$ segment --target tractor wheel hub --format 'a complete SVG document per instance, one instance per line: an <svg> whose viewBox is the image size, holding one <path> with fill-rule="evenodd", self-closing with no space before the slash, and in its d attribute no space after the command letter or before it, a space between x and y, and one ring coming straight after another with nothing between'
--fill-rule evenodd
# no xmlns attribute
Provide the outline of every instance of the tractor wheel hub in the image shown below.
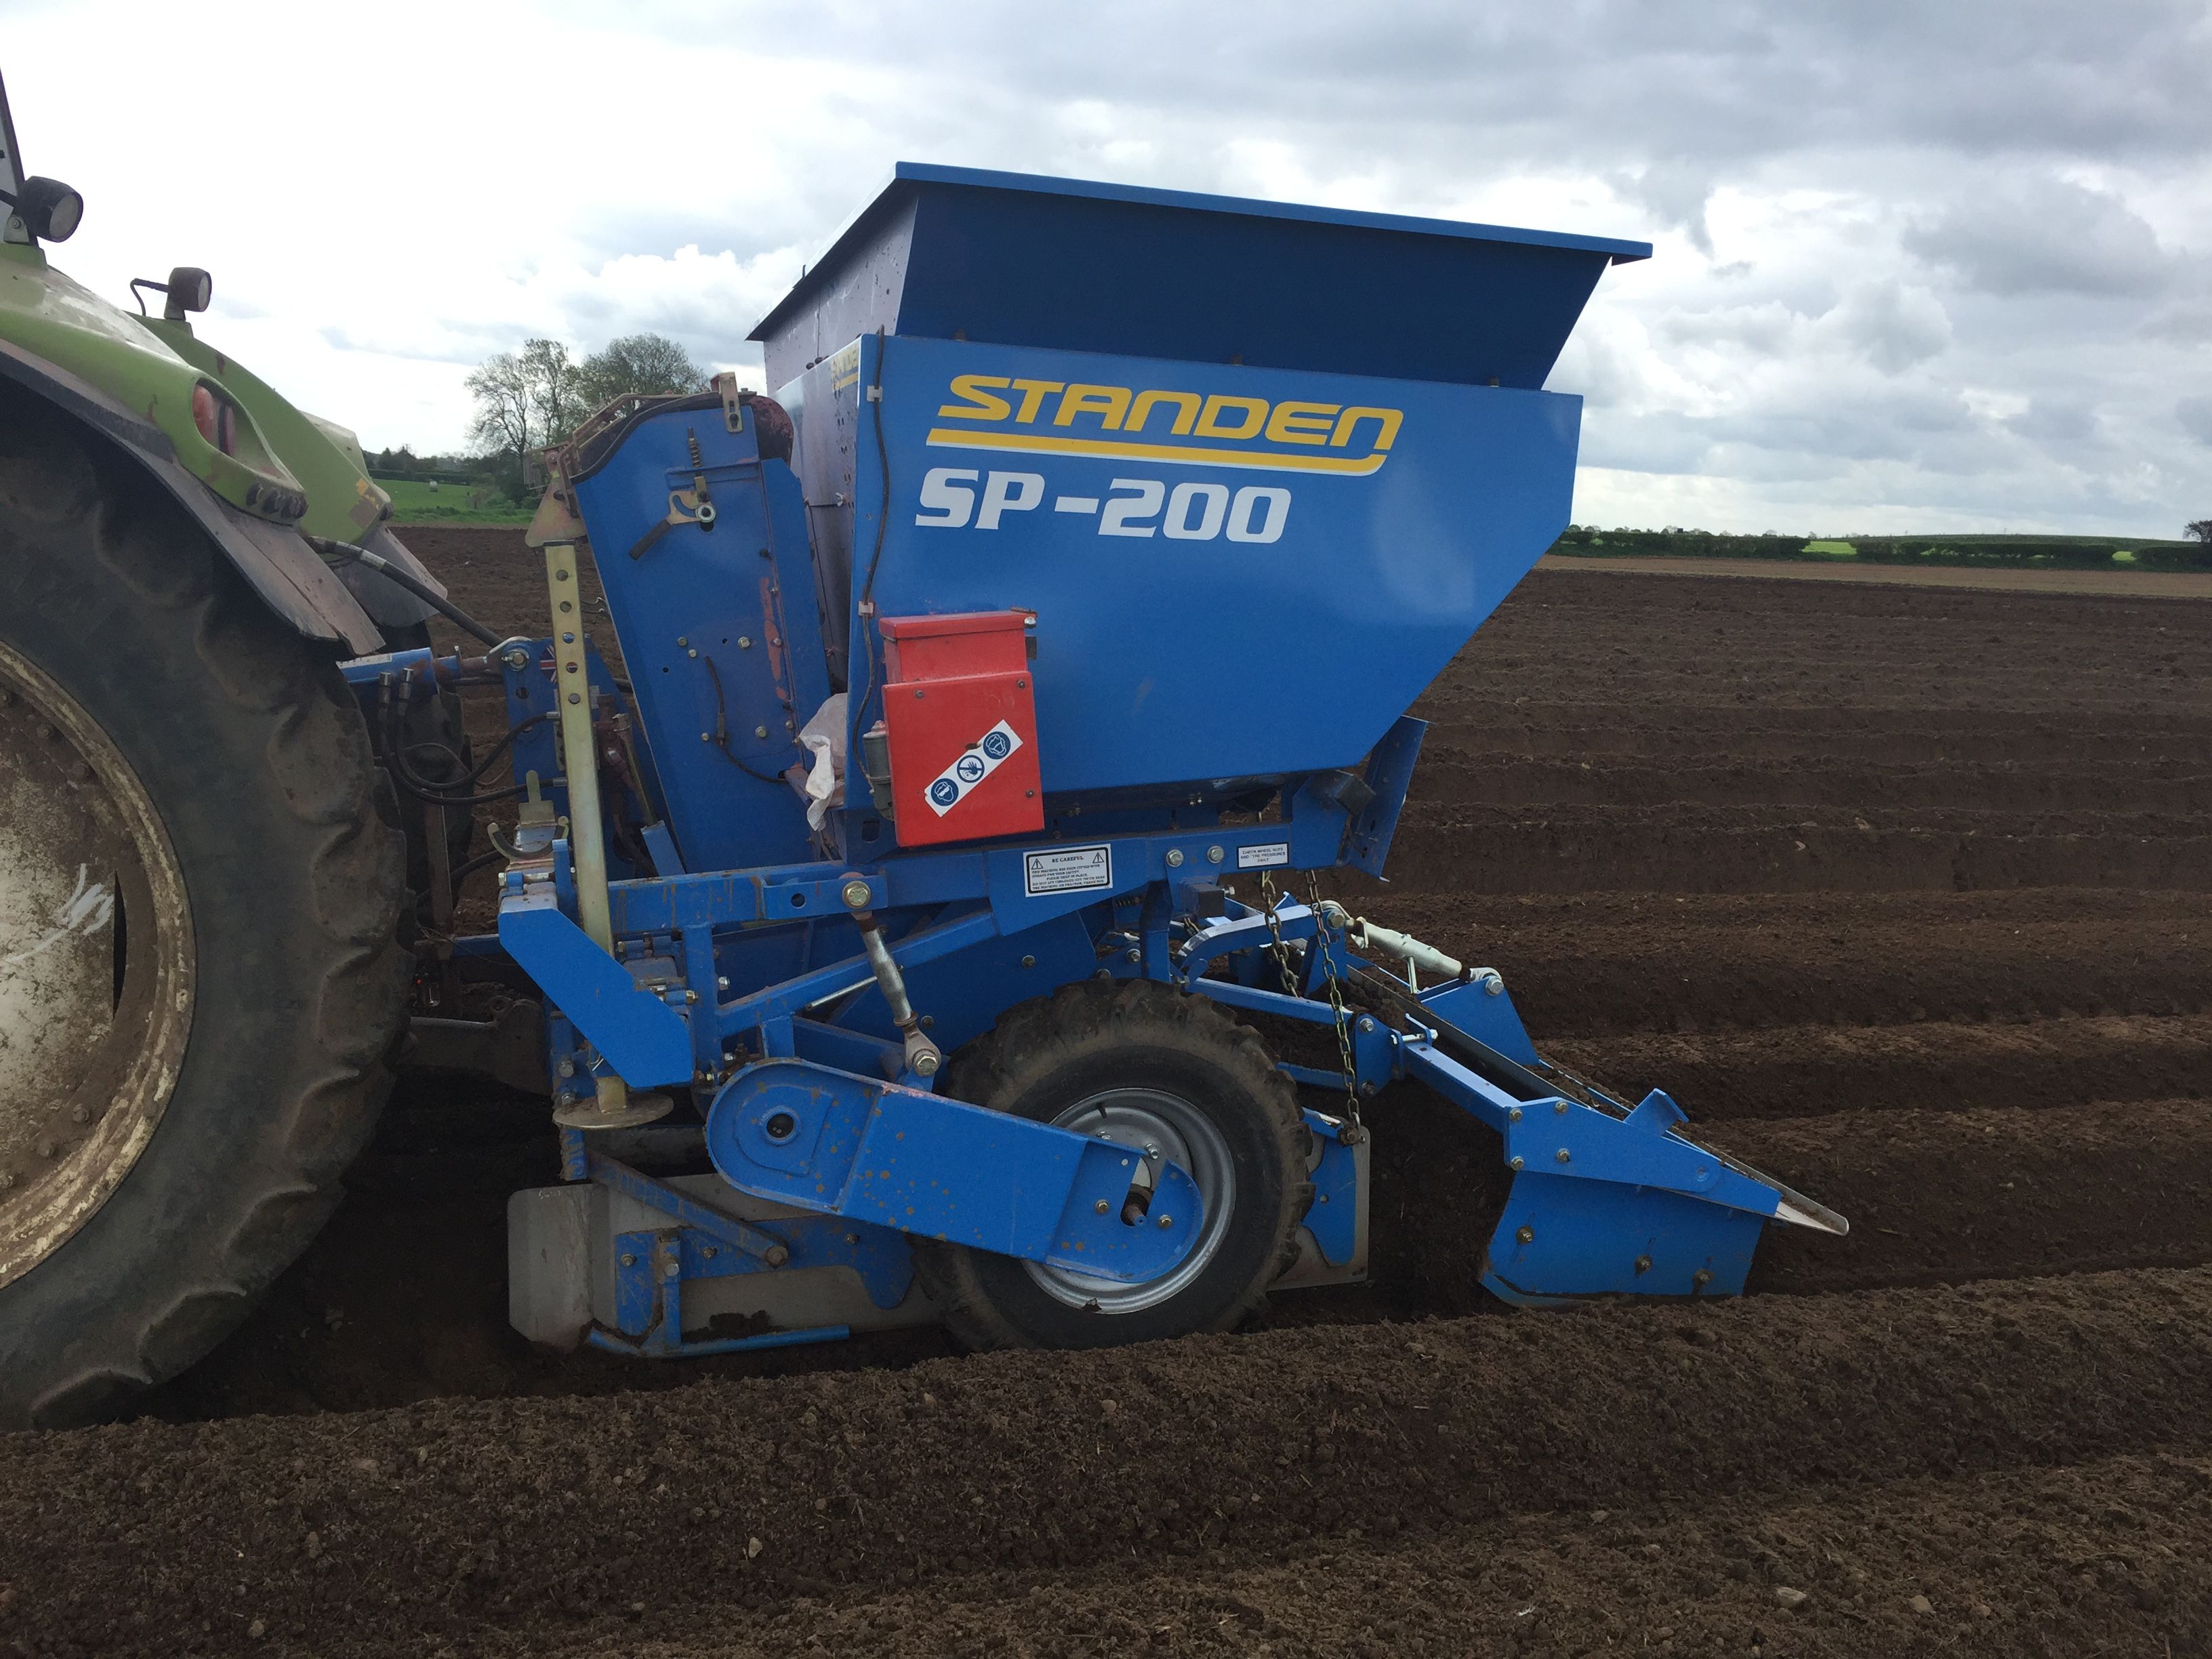
<svg viewBox="0 0 2212 1659"><path fill-rule="evenodd" d="M116 1188L149 1140L177 1082L191 1013L190 921L182 879L153 804L114 744L68 693L27 659L0 644L0 1285L22 1275L67 1240Z"/></svg>

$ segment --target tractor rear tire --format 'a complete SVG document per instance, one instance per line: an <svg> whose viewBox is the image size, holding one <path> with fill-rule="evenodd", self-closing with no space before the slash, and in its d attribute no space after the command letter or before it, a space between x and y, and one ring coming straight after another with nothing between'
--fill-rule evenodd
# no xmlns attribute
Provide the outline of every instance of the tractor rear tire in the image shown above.
<svg viewBox="0 0 2212 1659"><path fill-rule="evenodd" d="M408 974L394 932L404 871L403 840L361 715L333 660L270 617L228 563L131 464L13 400L0 404L0 1430L80 1424L114 1414L137 1392L190 1366L228 1334L319 1230L338 1200L341 1177L374 1127L403 1026Z"/></svg>
<svg viewBox="0 0 2212 1659"><path fill-rule="evenodd" d="M1122 1286L1018 1259L937 1241L914 1241L916 1274L956 1338L971 1348L1093 1348L1237 1328L1261 1309L1267 1288L1296 1258L1295 1232L1310 1202L1310 1143L1292 1084L1272 1062L1256 1036L1206 1001L1144 980L1112 984L1091 980L1016 1010L954 1060L945 1082L947 1095L998 1110L1164 1152L1196 1180L1207 1201L1207 1218L1190 1255L1175 1272L1144 1285Z"/></svg>

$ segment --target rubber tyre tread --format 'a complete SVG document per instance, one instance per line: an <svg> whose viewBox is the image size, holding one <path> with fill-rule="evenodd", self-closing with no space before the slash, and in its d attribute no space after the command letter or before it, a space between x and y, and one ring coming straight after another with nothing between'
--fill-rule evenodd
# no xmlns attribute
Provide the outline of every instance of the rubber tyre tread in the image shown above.
<svg viewBox="0 0 2212 1659"><path fill-rule="evenodd" d="M1216 1075L1251 1134L1243 1138L1258 1156L1239 1158L1239 1212L1214 1263L1182 1293L1155 1307L1111 1316L1078 1314L1049 1298L1012 1259L940 1241L914 1239L915 1273L956 1340L970 1349L1100 1346L1239 1328L1264 1308L1268 1286L1297 1259L1296 1231L1313 1198L1309 1170L1311 1145L1292 1083L1274 1065L1255 1031L1231 1020L1212 1003L1149 981L1081 981L1008 1012L993 1030L954 1056L942 1088L950 1097L1047 1121L1097 1085L1095 1078L1079 1091L1064 1087L1068 1075L1128 1057L1138 1065L1190 1064ZM1241 1248L1247 1267L1224 1279L1219 1272Z"/></svg>
<svg viewBox="0 0 2212 1659"><path fill-rule="evenodd" d="M223 556L127 459L19 394L0 398L0 632L101 723L150 796L183 875L192 926L193 1018L177 1082L156 1132L117 1189L56 1252L0 1291L0 1431L76 1425L114 1415L138 1392L191 1365L230 1332L318 1231L339 1200L342 1176L375 1127L404 1028L409 971L394 929L404 878L404 840L356 704L333 659L270 616Z"/></svg>

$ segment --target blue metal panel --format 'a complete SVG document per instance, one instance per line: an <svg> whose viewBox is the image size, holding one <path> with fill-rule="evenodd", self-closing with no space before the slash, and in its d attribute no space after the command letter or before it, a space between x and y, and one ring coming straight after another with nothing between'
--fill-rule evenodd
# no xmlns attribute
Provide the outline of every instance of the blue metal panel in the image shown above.
<svg viewBox="0 0 2212 1659"><path fill-rule="evenodd" d="M638 984L627 968L604 951L562 912L544 883L525 894L510 894L502 898L499 922L501 941L509 954L626 1081L635 1087L690 1081L694 1069L690 1033L684 1018Z"/></svg>
<svg viewBox="0 0 2212 1659"><path fill-rule="evenodd" d="M741 432L729 432L719 398L646 416L625 434L611 458L574 483L680 854L690 869L717 870L793 862L809 856L810 842L801 803L781 775L802 757L794 733L829 693L810 557L796 483L784 462L759 459L750 409ZM690 490L703 475L715 510L711 528L690 521L645 539L670 517L672 491Z"/></svg>
<svg viewBox="0 0 2212 1659"><path fill-rule="evenodd" d="M1141 1282L1170 1271L1188 1254L1203 1220L1203 1201L1188 1174L1169 1163L1159 1167L1150 1212L1133 1225L1121 1219L1133 1175L1129 1150L1042 1124L800 1061L767 1061L748 1068L723 1087L708 1115L708 1156L726 1181L758 1197L1126 1282Z"/></svg>
<svg viewBox="0 0 2212 1659"><path fill-rule="evenodd" d="M1360 1218L1357 1155L1353 1146L1340 1140L1329 1121L1310 1111L1304 1115L1322 1146L1322 1157L1311 1176L1315 1195L1304 1221L1325 1260L1337 1267L1351 1261L1357 1252Z"/></svg>
<svg viewBox="0 0 2212 1659"><path fill-rule="evenodd" d="M873 331L1093 351L1519 386L1539 387L1607 265L1650 257L1649 243L1024 175L900 163L892 180L752 334L766 343L770 385L780 385L848 340Z"/></svg>
<svg viewBox="0 0 2212 1659"><path fill-rule="evenodd" d="M1530 1066L1541 1063L1510 996L1498 980L1462 981L1434 987L1420 993L1420 1001L1435 1018L1521 1064Z"/></svg>
<svg viewBox="0 0 2212 1659"><path fill-rule="evenodd" d="M1603 1295L1716 1296L1740 1294L1764 1224L1758 1215L1652 1188L1572 1179L1531 1170L1516 1176L1502 1218L1488 1246L1482 1282L1502 1299L1525 1305L1543 1305Z"/></svg>
<svg viewBox="0 0 2212 1659"><path fill-rule="evenodd" d="M1428 724L1407 714L1397 720L1370 755L1363 779L1374 792L1374 799L1353 819L1346 832L1344 865L1382 878L1386 862Z"/></svg>
<svg viewBox="0 0 2212 1659"><path fill-rule="evenodd" d="M859 449L854 678L861 679L860 603L883 526L872 598L877 615L900 615L1025 606L1037 612L1036 708L1043 786L1050 795L1306 772L1358 764L1564 528L1570 516L1581 400L1555 394L939 342L863 340L863 378L884 352L881 415L890 483L886 495L874 445ZM955 376L1006 381L1005 419L961 419ZM1206 436L1207 400L1218 397L1214 429L1225 434L1291 408L1307 426L1244 439ZM1141 432L1126 428L1145 391L1183 394L1195 404L1154 403ZM1125 410L1067 406L1088 386ZM1355 417L1340 446L1331 421L1363 408L1390 414ZM863 705L851 711L859 729L875 714ZM1012 382L1056 388L1032 397Z"/></svg>

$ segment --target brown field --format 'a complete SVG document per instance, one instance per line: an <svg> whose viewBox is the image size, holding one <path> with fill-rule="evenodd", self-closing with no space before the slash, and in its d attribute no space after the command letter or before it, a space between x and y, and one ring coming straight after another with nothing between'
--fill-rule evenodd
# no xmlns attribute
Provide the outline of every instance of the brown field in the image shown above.
<svg viewBox="0 0 2212 1659"><path fill-rule="evenodd" d="M957 1356L930 1335L668 1366L534 1354L504 1326L504 1196L554 1173L542 1102L410 1077L332 1227L242 1332L127 1425L0 1440L0 1653L559 1656L840 1654L2195 1654L2212 1640L2212 639L2197 605L2162 599L1568 568L1534 574L1417 709L1434 723L1385 887L1358 894L1366 913L1502 971L1547 1051L1621 1088L1668 1087L1712 1139L1850 1216L1851 1237L1771 1236L1742 1301L1505 1315L1483 1302L1472 1268L1494 1173L1481 1133L1433 1099L1403 1091L1376 1103L1375 1285L1277 1297L1262 1330L1097 1354ZM518 628L543 589L513 532L409 532L469 606Z"/></svg>

